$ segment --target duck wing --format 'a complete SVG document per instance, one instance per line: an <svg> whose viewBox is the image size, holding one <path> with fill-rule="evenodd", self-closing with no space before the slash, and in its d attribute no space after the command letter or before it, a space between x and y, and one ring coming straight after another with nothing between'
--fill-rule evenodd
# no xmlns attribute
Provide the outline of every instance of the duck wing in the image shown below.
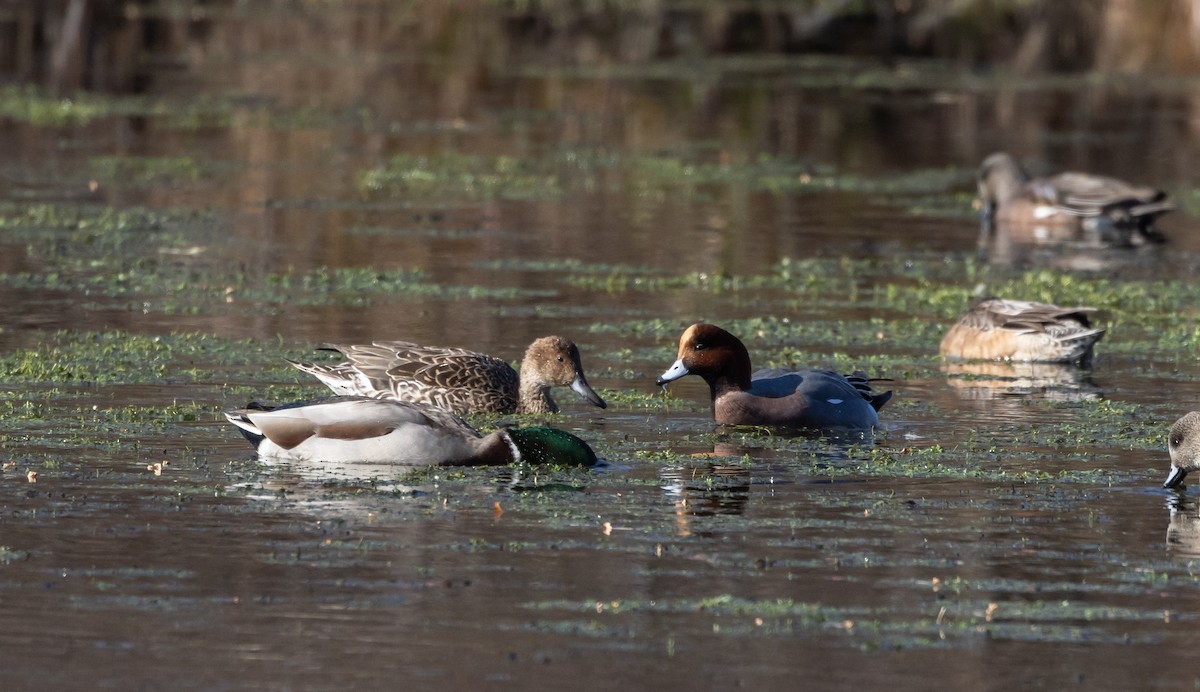
<svg viewBox="0 0 1200 692"><path fill-rule="evenodd" d="M253 403L242 409L225 412L227 419L238 427L251 442L256 444L265 438L288 451L312 438L348 441L361 441L383 436L405 426L436 428L456 432L464 436L479 438L478 433L457 416L436 408L405 402L358 396L336 396L313 402L307 401L274 407Z"/></svg>
<svg viewBox="0 0 1200 692"><path fill-rule="evenodd" d="M1072 172L1066 172L1051 177L1031 181L1030 186L1037 196L1065 212L1079 216L1090 217L1109 214L1119 208L1132 217L1161 214L1174 208L1163 191L1147 186L1135 186L1115 178Z"/></svg>
<svg viewBox="0 0 1200 692"><path fill-rule="evenodd" d="M399 341L385 341L368 345L332 346L345 356L350 366L377 391L387 393L398 400L432 404L454 412L482 411L511 411L516 409L519 387L519 375L507 362L486 354L459 348L433 347Z"/></svg>
<svg viewBox="0 0 1200 692"><path fill-rule="evenodd" d="M827 400L838 396L862 398L870 403L878 411L892 396L892 392L877 393L872 390L869 379L864 373L856 372L848 376L834 371L826 370L810 370L800 371L780 369L763 369L752 374L750 394L768 398L777 398L789 396L801 391L806 397L817 396Z"/></svg>

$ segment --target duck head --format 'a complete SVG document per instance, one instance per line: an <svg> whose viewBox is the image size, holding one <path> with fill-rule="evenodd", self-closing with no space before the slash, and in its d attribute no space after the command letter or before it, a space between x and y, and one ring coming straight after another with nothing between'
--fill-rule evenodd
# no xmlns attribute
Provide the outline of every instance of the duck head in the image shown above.
<svg viewBox="0 0 1200 692"><path fill-rule="evenodd" d="M990 217L998 204L1005 204L1018 196L1022 188L1030 177L1008 153L994 153L985 159L978 170L977 177L978 190L985 217Z"/></svg>
<svg viewBox="0 0 1200 692"><path fill-rule="evenodd" d="M1188 473L1200 469L1200 411L1194 411L1185 415L1174 423L1169 434L1168 445L1171 461L1171 472L1162 487L1169 488L1179 487Z"/></svg>
<svg viewBox="0 0 1200 692"><path fill-rule="evenodd" d="M680 339L677 360L656 381L661 386L688 375L698 375L707 382L715 393L725 389L737 389L748 390L751 385L751 367L749 355L744 345L738 338L721 328L710 324L698 323L686 328Z"/></svg>
<svg viewBox="0 0 1200 692"><path fill-rule="evenodd" d="M539 426L512 428L502 431L513 453L513 461L522 461L532 464L548 464L590 466L596 465L597 458L594 452L586 442L570 433L554 428Z"/></svg>
<svg viewBox="0 0 1200 692"><path fill-rule="evenodd" d="M561 336L547 336L535 340L528 348L521 364L521 378L522 386L536 386L542 389L558 386L568 386L589 403L601 408L606 408L606 403L590 386L585 377L578 348L574 342Z"/></svg>

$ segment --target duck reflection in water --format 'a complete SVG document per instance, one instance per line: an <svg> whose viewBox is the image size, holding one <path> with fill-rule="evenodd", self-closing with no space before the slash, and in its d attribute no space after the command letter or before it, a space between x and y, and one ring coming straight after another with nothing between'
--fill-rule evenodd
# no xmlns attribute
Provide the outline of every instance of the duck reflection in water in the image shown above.
<svg viewBox="0 0 1200 692"><path fill-rule="evenodd" d="M746 467L717 463L696 466L686 465L664 467L660 472L660 486L666 499L675 508L676 530L678 536L711 535L709 531L699 531L693 525L693 518L744 514L750 495L751 478L750 469Z"/></svg>
<svg viewBox="0 0 1200 692"><path fill-rule="evenodd" d="M977 362L943 362L939 368L947 377L947 382L961 399L969 401L987 401L997 399L1012 398L1016 404L1019 399L1034 396L1055 401L1081 401L1099 399L1102 390L1093 382L1090 371L1069 365L1049 363Z"/></svg>
<svg viewBox="0 0 1200 692"><path fill-rule="evenodd" d="M1184 557L1193 558L1200 557L1200 506L1194 501L1182 495L1177 494L1169 498L1167 502L1169 513L1169 523L1166 536L1166 547L1170 553Z"/></svg>

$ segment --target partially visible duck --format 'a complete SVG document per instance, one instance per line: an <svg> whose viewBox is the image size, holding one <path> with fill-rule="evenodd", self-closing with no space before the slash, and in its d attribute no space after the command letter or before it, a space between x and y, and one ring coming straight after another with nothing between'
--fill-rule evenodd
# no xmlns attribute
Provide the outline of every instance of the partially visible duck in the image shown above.
<svg viewBox="0 0 1200 692"><path fill-rule="evenodd" d="M378 341L368 345L331 345L326 348L341 352L347 360L334 366L290 361L295 367L318 378L337 394L379 397L438 406L453 413L555 413L559 408L550 395L551 386L568 386L594 406L605 408L607 404L589 385L584 374L577 345L559 335L536 339L526 350L519 375L505 360L467 349L424 346L404 341Z"/></svg>
<svg viewBox="0 0 1200 692"><path fill-rule="evenodd" d="M1154 226L1157 217L1173 209L1165 192L1151 187L1135 186L1119 179L1077 172L1067 172L1043 178L1032 178L1007 153L995 153L985 158L978 172L978 188L983 207L985 229L995 224L1004 224L1006 232L1027 235L1030 242L1053 240L1093 240L1103 245L1128 246L1164 241L1163 237Z"/></svg>
<svg viewBox="0 0 1200 692"><path fill-rule="evenodd" d="M989 298L980 301L959 318L942 339L939 350L943 356L960 359L1060 363L1078 362L1086 365L1092 358L1094 345L1106 333L1104 329L1092 327L1088 315L1096 309L1089 307L1061 307L1045 303Z"/></svg>
<svg viewBox="0 0 1200 692"><path fill-rule="evenodd" d="M878 424L877 412L892 396L891 390L878 395L872 391L866 377L858 373L848 377L832 371L814 370L763 370L751 375L751 362L747 349L738 338L721 328L710 324L698 323L686 328L680 339L677 361L656 380L660 386L688 375L699 375L710 387L714 419L719 424L746 425L773 425L819 429L842 428L872 428Z"/></svg>
<svg viewBox="0 0 1200 692"><path fill-rule="evenodd" d="M1186 414L1174 423L1169 433L1168 446L1171 462L1171 472L1162 486L1166 488L1175 488L1181 485L1187 474L1200 468L1200 411L1194 411Z"/></svg>
<svg viewBox="0 0 1200 692"><path fill-rule="evenodd" d="M254 406L225 412L226 418L237 427L264 459L304 461L391 463L412 466L502 465L515 462L572 464L589 466L595 464L597 456L585 442L572 434L549 427L506 428L482 436L458 417L436 407L376 398L343 396L276 407Z"/></svg>

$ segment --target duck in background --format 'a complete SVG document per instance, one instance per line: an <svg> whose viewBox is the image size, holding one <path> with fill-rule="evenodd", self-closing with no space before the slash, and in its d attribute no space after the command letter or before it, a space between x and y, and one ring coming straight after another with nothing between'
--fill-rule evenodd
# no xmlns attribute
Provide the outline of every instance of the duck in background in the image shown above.
<svg viewBox="0 0 1200 692"><path fill-rule="evenodd" d="M1148 186L1136 186L1115 178L1076 172L1066 172L1046 177L1032 177L1007 153L995 153L986 158L979 169L977 178L985 233L995 230L1013 239L1031 243L1081 241L1104 246L1125 247L1162 242L1164 238L1154 225L1158 217L1174 208L1163 191Z"/></svg>
<svg viewBox="0 0 1200 692"><path fill-rule="evenodd" d="M960 317L944 336L939 347L941 355L955 359L1055 363L1076 363L1087 366L1091 361L1095 345L1105 333L1105 329L1092 327L1088 314L1097 310L1090 307L1064 307L1038 302L988 298L979 301Z"/></svg>

